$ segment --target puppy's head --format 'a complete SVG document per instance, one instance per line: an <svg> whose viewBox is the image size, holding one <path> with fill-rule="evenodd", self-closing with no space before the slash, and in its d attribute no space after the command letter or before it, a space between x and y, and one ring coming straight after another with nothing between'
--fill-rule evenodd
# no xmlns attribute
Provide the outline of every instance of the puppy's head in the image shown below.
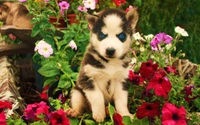
<svg viewBox="0 0 200 125"><path fill-rule="evenodd" d="M109 59L116 58L120 58L122 57L128 52L132 38L132 35L136 26L138 19L138 14L136 8L132 8L127 14L123 11L115 9L110 9L101 11L101 12L94 16L95 15L88 15L86 16L86 20L87 20L91 29L91 37L90 42L91 44L98 53L105 58Z"/></svg>

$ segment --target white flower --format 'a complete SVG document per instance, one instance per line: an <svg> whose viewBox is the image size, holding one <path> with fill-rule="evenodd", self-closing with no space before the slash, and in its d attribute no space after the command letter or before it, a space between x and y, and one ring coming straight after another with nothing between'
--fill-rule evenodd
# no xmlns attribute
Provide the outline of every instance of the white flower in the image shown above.
<svg viewBox="0 0 200 125"><path fill-rule="evenodd" d="M52 53L53 55L53 50L50 44L46 43L44 40L40 40L42 41L39 41L34 49L36 51L38 51L38 53L46 58L48 58Z"/></svg>
<svg viewBox="0 0 200 125"><path fill-rule="evenodd" d="M143 40L144 42L143 36L142 38L139 32L138 32L134 34L133 35L134 39L137 40Z"/></svg>
<svg viewBox="0 0 200 125"><path fill-rule="evenodd" d="M149 35L144 35L144 36L146 40L150 40L153 39L154 35L152 34L147 34Z"/></svg>
<svg viewBox="0 0 200 125"><path fill-rule="evenodd" d="M84 7L89 8L92 10L94 10L96 5L96 4L95 0L83 0L84 6Z"/></svg>
<svg viewBox="0 0 200 125"><path fill-rule="evenodd" d="M73 41L75 40L71 40L69 44L69 46L73 49L77 50L77 46L75 42Z"/></svg>
<svg viewBox="0 0 200 125"><path fill-rule="evenodd" d="M185 31L186 30L178 26L176 28L175 26L175 31L176 33L181 34L181 35L186 37L189 36L187 32Z"/></svg>
<svg viewBox="0 0 200 125"><path fill-rule="evenodd" d="M142 46L141 48L140 46L140 50L139 48L140 52L144 52L145 48Z"/></svg>
<svg viewBox="0 0 200 125"><path fill-rule="evenodd" d="M166 44L165 48L168 50L172 47L172 44Z"/></svg>

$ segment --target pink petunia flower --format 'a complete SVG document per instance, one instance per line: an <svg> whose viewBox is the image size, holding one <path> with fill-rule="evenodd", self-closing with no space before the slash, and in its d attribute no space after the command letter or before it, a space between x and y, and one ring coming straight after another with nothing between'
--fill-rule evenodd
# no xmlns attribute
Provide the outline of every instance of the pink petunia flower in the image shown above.
<svg viewBox="0 0 200 125"><path fill-rule="evenodd" d="M69 45L72 49L77 50L77 46L75 42L73 41L75 40L71 40L69 44Z"/></svg>
<svg viewBox="0 0 200 125"><path fill-rule="evenodd" d="M96 1L94 0L83 0L84 7L89 8L89 9L94 10L96 6Z"/></svg>
<svg viewBox="0 0 200 125"><path fill-rule="evenodd" d="M9 34L9 38L13 40L16 40L16 36L12 34Z"/></svg>
<svg viewBox="0 0 200 125"><path fill-rule="evenodd" d="M26 108L24 112L25 119L30 120L39 120L41 119L37 117L38 115L43 114L46 116L46 119L44 120L47 120L47 117L49 114L49 106L46 106L48 105L44 102L42 101L39 103L29 104Z"/></svg>
<svg viewBox="0 0 200 125"><path fill-rule="evenodd" d="M171 44L171 43L173 39L172 37L164 33L159 33L158 35L157 33L150 43L151 46L153 50L157 50L158 48L158 44L162 43L167 44Z"/></svg>
<svg viewBox="0 0 200 125"><path fill-rule="evenodd" d="M162 125L187 125L186 120L186 111L184 107L182 106L179 108L178 108L173 104L169 103L165 103L162 109Z"/></svg>
<svg viewBox="0 0 200 125"><path fill-rule="evenodd" d="M39 42L34 49L36 51L38 51L38 53L46 58L48 58L52 53L53 55L53 50L50 44L47 43L43 40L39 41Z"/></svg>
<svg viewBox="0 0 200 125"><path fill-rule="evenodd" d="M82 6L78 6L78 10L82 12L87 12L88 11L86 7Z"/></svg>
<svg viewBox="0 0 200 125"><path fill-rule="evenodd" d="M153 89L156 95L158 96L162 96L166 98L172 87L171 83L170 83L169 79L166 79L168 78L162 76L161 74L157 73L155 73L153 77L149 82L149 84L148 84L146 89L147 89L148 92L150 89Z"/></svg>
<svg viewBox="0 0 200 125"><path fill-rule="evenodd" d="M68 9L70 5L68 2L64 1L58 3L60 7L61 10L68 10Z"/></svg>
<svg viewBox="0 0 200 125"><path fill-rule="evenodd" d="M17 0L20 2L26 2L26 0Z"/></svg>

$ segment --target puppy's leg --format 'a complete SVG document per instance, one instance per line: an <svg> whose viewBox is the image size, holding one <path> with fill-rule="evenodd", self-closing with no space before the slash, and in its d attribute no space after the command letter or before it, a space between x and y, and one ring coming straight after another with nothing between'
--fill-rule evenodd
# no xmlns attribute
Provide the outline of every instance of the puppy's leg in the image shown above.
<svg viewBox="0 0 200 125"><path fill-rule="evenodd" d="M87 106L85 97L84 97L83 93L80 92L82 91L75 89L73 89L71 95L71 108L66 110L67 114L68 115L72 117L76 117L82 115L85 108Z"/></svg>
<svg viewBox="0 0 200 125"><path fill-rule="evenodd" d="M99 88L95 87L94 90L84 90L84 92L87 98L90 103L93 117L94 120L98 122L103 122L105 117L106 117L105 110L105 105L103 93L101 92Z"/></svg>
<svg viewBox="0 0 200 125"><path fill-rule="evenodd" d="M119 85L118 83L115 89L114 96L114 100L115 106L117 113L118 113L122 116L128 116L132 117L133 116L129 113L128 106L128 91L124 89L126 88L123 87L123 83L119 83Z"/></svg>

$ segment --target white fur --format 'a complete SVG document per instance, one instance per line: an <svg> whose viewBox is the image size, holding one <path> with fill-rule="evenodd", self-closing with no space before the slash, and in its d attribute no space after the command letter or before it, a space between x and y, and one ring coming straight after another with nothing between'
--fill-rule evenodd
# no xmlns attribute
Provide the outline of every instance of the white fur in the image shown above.
<svg viewBox="0 0 200 125"><path fill-rule="evenodd" d="M127 34L127 38L125 42L122 42L115 36L121 33L123 31L121 27L122 22L121 18L113 14L114 15L110 15L105 18L104 19L105 26L103 27L102 28L102 33L109 35L106 38L99 42L96 41L98 41L97 36L97 34L92 34L91 37L91 41L97 50L100 54L101 55L105 58L107 58L106 51L107 48L114 48L116 51L114 57L117 58L121 57L127 50L129 47L131 40L129 36Z"/></svg>

